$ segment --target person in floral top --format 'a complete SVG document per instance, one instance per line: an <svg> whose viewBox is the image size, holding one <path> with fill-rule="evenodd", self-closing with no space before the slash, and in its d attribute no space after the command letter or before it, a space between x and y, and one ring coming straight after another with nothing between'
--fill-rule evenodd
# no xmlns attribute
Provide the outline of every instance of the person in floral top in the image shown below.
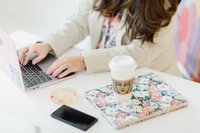
<svg viewBox="0 0 200 133"><path fill-rule="evenodd" d="M25 67L34 52L38 55L32 62L33 64L37 64L46 57L49 52L53 53L57 56L59 56L64 52L86 38L89 35L91 39L91 49L87 51L83 51L79 56L67 56L59 59L48 68L47 73L55 77L62 78L66 75L72 72L76 72L85 69L87 73L104 72L110 70L108 66L109 61L115 56L124 55L132 56L136 61L139 67L147 67L181 77L181 75L177 67L173 42L173 36L176 19L176 10L181 0L81 0L80 3L79 9L73 16L68 18L61 29L54 33L49 35L45 38L38 40L41 42L22 48L19 52L20 61ZM24 60L24 54L27 54L26 58Z"/></svg>

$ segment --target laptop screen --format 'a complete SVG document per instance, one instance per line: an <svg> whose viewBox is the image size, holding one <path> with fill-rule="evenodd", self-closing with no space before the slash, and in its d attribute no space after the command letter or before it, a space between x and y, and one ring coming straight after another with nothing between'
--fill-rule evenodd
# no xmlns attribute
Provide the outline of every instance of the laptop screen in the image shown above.
<svg viewBox="0 0 200 133"><path fill-rule="evenodd" d="M0 29L0 69L4 71L19 87L19 88L23 88L22 81L21 72L19 64L18 57L14 42L4 31Z"/></svg>

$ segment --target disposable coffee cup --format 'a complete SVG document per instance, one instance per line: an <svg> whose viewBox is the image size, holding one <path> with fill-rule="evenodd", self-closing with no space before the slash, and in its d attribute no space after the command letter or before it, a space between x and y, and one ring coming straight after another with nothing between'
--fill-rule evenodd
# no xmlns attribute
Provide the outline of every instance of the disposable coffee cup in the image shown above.
<svg viewBox="0 0 200 133"><path fill-rule="evenodd" d="M117 102L127 102L131 100L133 87L133 80L135 72L137 65L136 61L131 57L129 56L123 55L121 56L117 56L112 59L109 63L109 65L111 72L111 76L113 88L115 98Z"/></svg>

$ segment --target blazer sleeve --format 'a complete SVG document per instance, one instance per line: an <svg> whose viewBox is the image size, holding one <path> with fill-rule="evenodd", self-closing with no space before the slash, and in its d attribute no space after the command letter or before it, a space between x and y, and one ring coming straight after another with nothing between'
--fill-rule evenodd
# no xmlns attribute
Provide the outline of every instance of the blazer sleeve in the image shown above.
<svg viewBox="0 0 200 133"><path fill-rule="evenodd" d="M88 34L88 14L91 6L90 6L91 4L89 0L80 0L79 8L78 8L77 12L72 15L72 16L67 18L64 24L59 30L54 33L49 35L41 40L41 41L49 44L52 48L56 56L59 56L68 49L72 47L76 44L85 39L85 38Z"/></svg>
<svg viewBox="0 0 200 133"><path fill-rule="evenodd" d="M138 68L139 67L146 67L152 62L157 63L155 62L159 62L156 60L162 60L161 57L166 57L168 56L164 54L171 54L169 53L165 53L167 48L168 50L173 44L173 35L176 18L175 15L172 19L171 23L166 27L161 29L155 36L154 40L155 44L147 43L146 41L142 46L141 41L137 40L133 40L129 45L123 45L119 47L110 48L108 49L96 49L88 51L85 51L81 53L84 59L86 66L86 72L89 73L102 72L109 71L109 61L115 56L123 55L127 55L131 56L136 60Z"/></svg>

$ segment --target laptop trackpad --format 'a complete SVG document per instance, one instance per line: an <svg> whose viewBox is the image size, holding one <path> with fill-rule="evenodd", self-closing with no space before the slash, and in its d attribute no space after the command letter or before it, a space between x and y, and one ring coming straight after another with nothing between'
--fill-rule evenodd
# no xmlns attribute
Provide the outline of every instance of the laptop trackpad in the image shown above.
<svg viewBox="0 0 200 133"><path fill-rule="evenodd" d="M49 55L38 64L38 65L43 71L47 72L47 69L59 58L57 58L53 55L51 54L47 54ZM64 78L69 77L75 75L75 72L72 72L67 75L62 78ZM58 78L54 78L54 80L58 80Z"/></svg>
<svg viewBox="0 0 200 133"><path fill-rule="evenodd" d="M49 53L45 59L44 59L39 63L38 64L38 65L42 70L46 72L48 68L53 64L51 63L54 63L57 59L54 55L50 54Z"/></svg>

